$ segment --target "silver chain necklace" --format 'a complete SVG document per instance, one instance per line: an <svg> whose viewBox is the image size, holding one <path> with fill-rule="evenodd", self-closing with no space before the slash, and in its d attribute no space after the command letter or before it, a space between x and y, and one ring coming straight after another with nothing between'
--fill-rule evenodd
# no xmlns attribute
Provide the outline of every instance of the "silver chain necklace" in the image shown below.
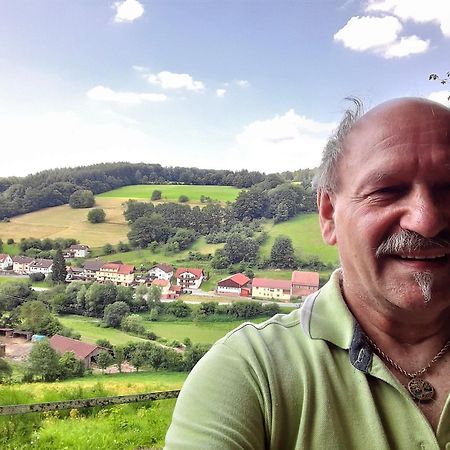
<svg viewBox="0 0 450 450"><path fill-rule="evenodd" d="M421 378L417 377L422 375L428 371L436 362L444 356L450 347L450 340L446 342L446 343L442 348L430 361L426 366L414 372L409 372L402 368L402 367L386 354L366 335L366 339L385 361L387 362L399 372L410 379L410 380L407 386L409 392L415 401L428 401L434 398L435 392L434 387L427 381Z"/></svg>

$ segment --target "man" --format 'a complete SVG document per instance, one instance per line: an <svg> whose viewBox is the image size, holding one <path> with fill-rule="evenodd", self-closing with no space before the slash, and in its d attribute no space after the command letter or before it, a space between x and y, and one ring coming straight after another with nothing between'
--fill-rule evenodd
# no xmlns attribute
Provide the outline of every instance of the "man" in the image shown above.
<svg viewBox="0 0 450 450"><path fill-rule="evenodd" d="M317 294L310 296L301 309L286 315L279 315L260 325L245 324L219 341L199 363L188 378L178 401L166 441L167 449L375 449L450 449L450 110L436 103L421 99L398 99L380 105L361 117L359 102L355 111L347 112L337 131L326 147L317 180L319 216L323 238L330 245L337 245L342 267Z"/></svg>

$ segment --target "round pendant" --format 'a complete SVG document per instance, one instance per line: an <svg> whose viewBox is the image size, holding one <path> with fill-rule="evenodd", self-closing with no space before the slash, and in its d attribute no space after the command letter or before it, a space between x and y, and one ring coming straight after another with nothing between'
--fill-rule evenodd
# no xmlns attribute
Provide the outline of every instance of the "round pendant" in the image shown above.
<svg viewBox="0 0 450 450"><path fill-rule="evenodd" d="M428 381L418 378L414 378L409 381L408 386L408 390L413 398L418 401L427 401L431 400L434 396L435 392L434 388Z"/></svg>

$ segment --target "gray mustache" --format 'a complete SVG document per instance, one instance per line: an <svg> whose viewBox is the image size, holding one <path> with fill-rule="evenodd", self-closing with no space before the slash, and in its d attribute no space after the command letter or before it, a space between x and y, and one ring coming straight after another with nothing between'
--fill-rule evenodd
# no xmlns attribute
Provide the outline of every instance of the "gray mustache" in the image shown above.
<svg viewBox="0 0 450 450"><path fill-rule="evenodd" d="M390 236L379 245L376 251L376 256L379 257L385 255L404 253L413 253L414 251L428 249L450 250L450 237L446 236L438 236L434 238L426 238L413 231L403 230L398 233Z"/></svg>

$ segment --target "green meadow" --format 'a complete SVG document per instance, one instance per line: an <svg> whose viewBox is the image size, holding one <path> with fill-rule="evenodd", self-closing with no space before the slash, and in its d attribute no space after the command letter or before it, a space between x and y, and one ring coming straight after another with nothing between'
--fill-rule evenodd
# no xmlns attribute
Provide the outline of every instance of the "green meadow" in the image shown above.
<svg viewBox="0 0 450 450"><path fill-rule="evenodd" d="M270 251L276 237L280 235L285 235L291 238L295 252L298 257L306 257L315 255L319 257L322 262L327 263L335 263L339 260L336 248L325 244L322 239L320 231L317 213L300 214L289 221L276 224L269 222L265 225L265 230L269 233L269 237L261 248L261 254L266 257L270 257Z"/></svg>
<svg viewBox="0 0 450 450"><path fill-rule="evenodd" d="M221 202L234 201L241 189L230 186L193 185L176 185L164 184L162 185L134 185L126 186L97 195L100 198L112 198L131 199L150 200L153 190L161 190L162 198L157 202L178 202L180 195L186 195L189 199L189 203L193 203L198 204L202 195L208 197L212 200Z"/></svg>

